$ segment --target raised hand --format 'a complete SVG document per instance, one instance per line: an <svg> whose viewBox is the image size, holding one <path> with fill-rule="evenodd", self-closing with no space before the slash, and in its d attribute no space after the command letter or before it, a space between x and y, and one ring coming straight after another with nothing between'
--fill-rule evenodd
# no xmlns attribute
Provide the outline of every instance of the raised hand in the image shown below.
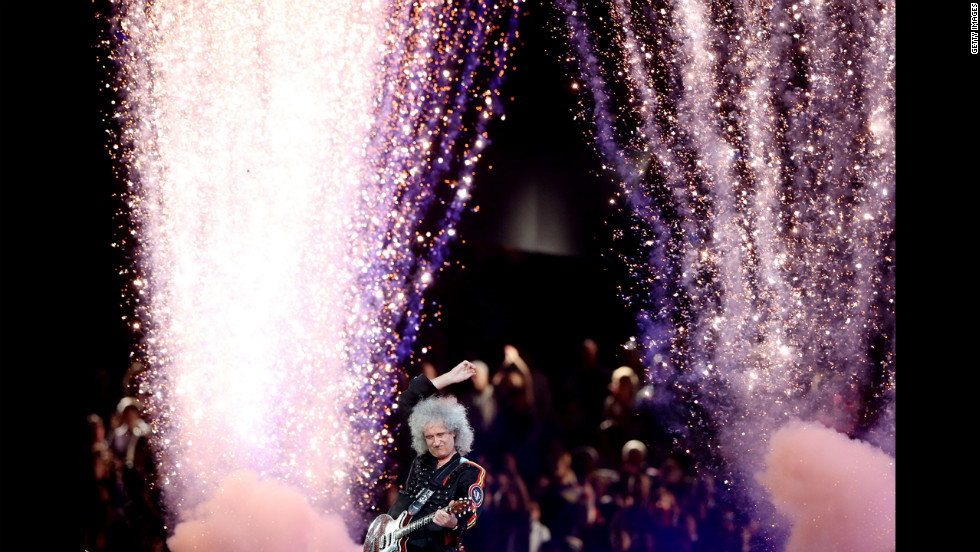
<svg viewBox="0 0 980 552"><path fill-rule="evenodd" d="M472 377L476 373L476 369L474 365L468 361L465 360L448 372L437 377L431 381L437 389L442 389L450 385L464 381Z"/></svg>

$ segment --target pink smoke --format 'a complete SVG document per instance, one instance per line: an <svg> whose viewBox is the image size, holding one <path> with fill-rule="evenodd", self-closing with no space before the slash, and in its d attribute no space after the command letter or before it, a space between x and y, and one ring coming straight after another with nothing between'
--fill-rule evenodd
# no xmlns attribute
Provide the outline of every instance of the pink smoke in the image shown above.
<svg viewBox="0 0 980 552"><path fill-rule="evenodd" d="M316 511L299 490L276 481L261 481L254 472L244 470L233 473L224 479L213 497L195 508L191 519L178 524L173 535L167 542L172 552L279 552L318 551L359 552L361 547L352 542L342 520L335 516L325 516Z"/></svg>
<svg viewBox="0 0 980 552"><path fill-rule="evenodd" d="M786 546L786 552L888 552L896 548L895 496L896 492L895 459L874 447L818 424L796 421L783 426L772 436L770 450L766 457L766 471L756 476L770 494L777 510L792 520L792 531Z"/></svg>

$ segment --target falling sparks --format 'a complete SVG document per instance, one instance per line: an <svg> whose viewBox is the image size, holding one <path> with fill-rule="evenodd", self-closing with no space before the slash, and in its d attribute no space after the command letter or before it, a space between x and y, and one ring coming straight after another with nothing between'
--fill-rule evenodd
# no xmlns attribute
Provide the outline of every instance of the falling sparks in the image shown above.
<svg viewBox="0 0 980 552"><path fill-rule="evenodd" d="M127 181L136 273L128 292L150 372L142 387L148 400L168 504L177 512L188 512L227 475L246 468L297 488L325 510L366 512L393 438L385 425L399 374L422 323L423 293L442 267L460 215L465 210L491 119L502 116L497 90L511 57L518 11L510 2L357 2L338 9L332 4L284 1L221 2L161 0L117 2L108 43L117 71L112 85L119 98L114 149Z"/></svg>
<svg viewBox="0 0 980 552"><path fill-rule="evenodd" d="M735 469L740 490L755 505L766 501L750 473L758 469L771 431L792 417L814 419L894 453L894 300L895 72L894 3L659 1L641 10L622 0L605 3L561 1L574 71L572 89L582 83L580 118L590 121L596 147L623 186L621 208L630 212L645 250L628 259L636 283L625 299L639 305L648 380L692 406L693 418L680 434L693 442L706 467L722 449L719 471Z"/></svg>

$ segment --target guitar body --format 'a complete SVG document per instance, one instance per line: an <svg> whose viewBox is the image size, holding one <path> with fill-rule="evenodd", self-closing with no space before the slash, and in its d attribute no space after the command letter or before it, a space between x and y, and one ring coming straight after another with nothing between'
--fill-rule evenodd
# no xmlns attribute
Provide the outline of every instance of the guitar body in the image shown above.
<svg viewBox="0 0 980 552"><path fill-rule="evenodd" d="M363 552L406 552L408 535L430 523L434 519L435 513L430 514L414 520L410 520L410 514L405 510L396 519L386 514L379 515L368 527L364 541ZM453 515L459 515L465 511L475 511L475 507L469 498L452 501L445 511Z"/></svg>
<svg viewBox="0 0 980 552"><path fill-rule="evenodd" d="M405 526L408 521L408 513L404 512L396 519L386 514L379 515L368 527L364 542L363 552L406 552L407 536L400 538L396 538L395 532Z"/></svg>

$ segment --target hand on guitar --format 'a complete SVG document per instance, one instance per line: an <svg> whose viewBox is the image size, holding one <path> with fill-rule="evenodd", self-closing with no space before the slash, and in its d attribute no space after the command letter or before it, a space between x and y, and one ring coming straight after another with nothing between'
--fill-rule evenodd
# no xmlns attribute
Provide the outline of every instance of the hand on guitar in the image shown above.
<svg viewBox="0 0 980 552"><path fill-rule="evenodd" d="M446 509L441 509L436 511L432 521L437 524L448 529L454 529L458 524L458 518L453 514L446 511L453 511L457 501L451 501Z"/></svg>
<svg viewBox="0 0 980 552"><path fill-rule="evenodd" d="M408 535L432 522L448 529L454 529L459 525L456 515L466 511L472 512L477 509L470 498L462 498L450 502L445 509L441 509L431 514L409 521L410 515L405 510L395 520L386 514L379 515L370 525L365 536L363 552L396 552L405 550L405 544Z"/></svg>

